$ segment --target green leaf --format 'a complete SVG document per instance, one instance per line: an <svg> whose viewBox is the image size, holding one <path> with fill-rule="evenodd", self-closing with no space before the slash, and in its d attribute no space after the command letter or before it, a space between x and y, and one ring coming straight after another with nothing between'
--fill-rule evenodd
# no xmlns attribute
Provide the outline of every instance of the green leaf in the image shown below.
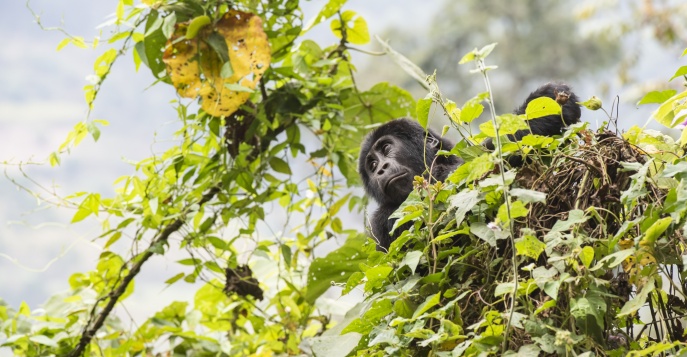
<svg viewBox="0 0 687 357"><path fill-rule="evenodd" d="M518 130L529 130L529 127L525 121L520 117L516 115L512 114L502 114L504 115L497 116L496 120L499 125L499 136L515 134ZM493 121L491 120L481 124L479 127L483 134L487 135L489 137L496 138L496 131L494 127Z"/></svg>
<svg viewBox="0 0 687 357"><path fill-rule="evenodd" d="M654 283L655 285L654 277L650 277L648 281L642 288L640 292L632 299L624 304L620 311L616 317L618 318L630 315L639 310L645 303L649 295L654 289Z"/></svg>
<svg viewBox="0 0 687 357"><path fill-rule="evenodd" d="M186 275L183 273L179 273L174 276L170 278L165 281L165 284L170 285L171 285L184 277Z"/></svg>
<svg viewBox="0 0 687 357"><path fill-rule="evenodd" d="M65 39L61 40L56 49L58 51L60 51L71 42L71 39L69 38L63 38Z"/></svg>
<svg viewBox="0 0 687 357"><path fill-rule="evenodd" d="M447 115L449 116L450 120L458 124L461 124L460 115L461 117L461 109L457 107L456 103L452 101L449 100L444 103L444 108ZM448 130L449 126L444 126L444 130L442 131L442 135L443 137Z"/></svg>
<svg viewBox="0 0 687 357"><path fill-rule="evenodd" d="M647 229L643 238L642 239L643 242L647 242L653 244L659 236L665 232L672 222L672 217L666 217L655 222Z"/></svg>
<svg viewBox="0 0 687 357"><path fill-rule="evenodd" d="M659 104L663 103L677 93L677 91L673 89L668 90L660 91L652 91L646 94L636 105L653 104Z"/></svg>
<svg viewBox="0 0 687 357"><path fill-rule="evenodd" d="M345 314L344 319L333 327L328 329L322 334L313 338L312 348L313 356L342 357L346 357L357 347L362 335L354 332L342 334L342 331L354 321L358 321L363 303L359 303Z"/></svg>
<svg viewBox="0 0 687 357"><path fill-rule="evenodd" d="M523 137L520 141L521 144L538 148L544 148L548 147L552 142L553 144L554 139L548 136L545 136L533 134L528 134Z"/></svg>
<svg viewBox="0 0 687 357"><path fill-rule="evenodd" d="M427 297L423 303L418 306L413 315L413 319L417 318L433 307L437 305L440 301L441 293L437 293Z"/></svg>
<svg viewBox="0 0 687 357"><path fill-rule="evenodd" d="M580 251L579 256L580 260L586 268L589 268L594 258L594 249L590 246L586 246Z"/></svg>
<svg viewBox="0 0 687 357"><path fill-rule="evenodd" d="M319 13L304 26L302 30L302 34L308 31L318 24L327 19L335 15L348 0L329 0L325 6L321 9Z"/></svg>
<svg viewBox="0 0 687 357"><path fill-rule="evenodd" d="M160 16L155 16L155 20L151 23L146 25L146 31L144 35L144 36L148 36L149 35L153 32L157 30L162 26L163 22L163 18L159 17Z"/></svg>
<svg viewBox="0 0 687 357"><path fill-rule="evenodd" d="M494 162L490 155L485 153L469 162L462 165L452 174L448 178L449 182L457 183L464 180L471 182L480 178L494 168Z"/></svg>
<svg viewBox="0 0 687 357"><path fill-rule="evenodd" d="M189 40L194 39L197 35L200 30L205 27L212 23L212 19L207 15L200 15L193 18L188 25L186 29L185 38Z"/></svg>
<svg viewBox="0 0 687 357"><path fill-rule="evenodd" d="M212 236L210 236L207 238L211 245L216 248L222 250L228 250L230 249L230 245L226 242L220 238Z"/></svg>
<svg viewBox="0 0 687 357"><path fill-rule="evenodd" d="M229 298L225 295L220 287L224 285L218 281L213 281L207 283L197 290L194 299L194 304L195 308L204 314L212 316L218 313L220 306L228 306L231 302Z"/></svg>
<svg viewBox="0 0 687 357"><path fill-rule="evenodd" d="M336 37L341 39L343 37L342 32L342 28L345 28L347 37L346 39L349 43L356 44L365 44L369 42L370 38L366 21L359 15L355 11L348 10L341 13L341 18L344 22L343 25L340 19L333 19L330 25L332 31Z"/></svg>
<svg viewBox="0 0 687 357"><path fill-rule="evenodd" d="M224 87L232 91L237 92L244 92L253 93L254 91L253 89L234 83L226 83L225 82Z"/></svg>
<svg viewBox="0 0 687 357"><path fill-rule="evenodd" d="M119 240L122 236L122 232L118 231L116 231L110 238L106 243L103 248L106 249Z"/></svg>
<svg viewBox="0 0 687 357"><path fill-rule="evenodd" d="M213 33L209 35L206 41L214 51L220 58L224 64L222 68L222 77L226 78L230 77L233 72L233 68L231 68L231 63L229 66L231 70L231 74L227 76L223 75L225 70L224 66L231 62L229 56L227 43L224 37L217 32L213 32Z"/></svg>
<svg viewBox="0 0 687 357"><path fill-rule="evenodd" d="M481 48L478 52L478 56L482 59L486 58L493 50L497 44L498 43L491 43Z"/></svg>
<svg viewBox="0 0 687 357"><path fill-rule="evenodd" d="M561 115L562 109L560 105L553 99L548 97L540 97L534 99L528 103L525 112L527 120L530 120L542 117L553 115Z"/></svg>
<svg viewBox="0 0 687 357"><path fill-rule="evenodd" d="M604 317L606 310L606 304L604 299L599 297L597 293L593 289L584 297L571 300L570 312L575 318L577 323L584 332L589 336L597 336L601 337L600 333L603 329L604 325Z"/></svg>
<svg viewBox="0 0 687 357"><path fill-rule="evenodd" d="M598 261L596 265L588 270L593 271L598 270L602 268L605 270L613 268L617 266L621 263L627 258L634 254L636 250L633 248L628 248L614 253L607 256Z"/></svg>
<svg viewBox="0 0 687 357"><path fill-rule="evenodd" d="M466 54L459 60L459 64L463 64L471 62L477 59L477 50L475 47L475 49L471 51Z"/></svg>
<svg viewBox="0 0 687 357"><path fill-rule="evenodd" d="M481 103L481 99L477 98L473 98L465 103L461 109L460 114L460 121L467 123L471 123L472 121L476 119L483 113L484 107Z"/></svg>
<svg viewBox="0 0 687 357"><path fill-rule="evenodd" d="M487 243L492 247L496 247L496 237L495 232L484 223L480 222L476 222L470 225L470 232L479 238Z"/></svg>
<svg viewBox="0 0 687 357"><path fill-rule="evenodd" d="M57 347L57 343L52 339L44 335L35 335L29 337L29 340L36 343L52 347Z"/></svg>
<svg viewBox="0 0 687 357"><path fill-rule="evenodd" d="M546 194L542 192L537 191L518 188L510 190L511 195L520 198L518 199L525 203L539 202L544 203L546 200Z"/></svg>
<svg viewBox="0 0 687 357"><path fill-rule="evenodd" d="M328 212L330 216L335 216L343 206L350 197L352 193L348 193L343 197L336 202L329 208Z"/></svg>
<svg viewBox="0 0 687 357"><path fill-rule="evenodd" d="M520 347L517 353L517 357L536 357L540 356L541 349L536 345L534 344L528 344Z"/></svg>
<svg viewBox="0 0 687 357"><path fill-rule="evenodd" d="M514 285L511 281L506 283L501 283L497 285L494 291L494 296L497 297L502 296L506 294L512 294L514 291Z"/></svg>
<svg viewBox="0 0 687 357"><path fill-rule="evenodd" d="M542 252L546 249L546 244L542 242L533 235L525 235L524 237L516 241L515 246L518 255L526 256L532 258L533 260L537 260Z"/></svg>
<svg viewBox="0 0 687 357"><path fill-rule="evenodd" d="M353 272L347 280L345 288L342 291L341 295L346 295L356 287L361 284L362 280L365 278L365 274L361 272Z"/></svg>
<svg viewBox="0 0 687 357"><path fill-rule="evenodd" d="M406 254L400 264L400 267L406 266L410 268L412 273L414 274L416 270L418 264L423 255L421 251L411 251Z"/></svg>
<svg viewBox="0 0 687 357"><path fill-rule="evenodd" d="M56 152L54 152L50 154L49 158L49 162L52 168L53 167L58 166L60 165L60 161L59 154Z"/></svg>
<svg viewBox="0 0 687 357"><path fill-rule="evenodd" d="M353 273L360 272L359 264L366 262L371 247L365 248L368 239L362 235L357 235L347 239L343 246L333 251L323 258L318 258L314 259L308 270L308 276L307 289L305 295L305 299L311 304L329 288L332 282L339 283L346 282Z"/></svg>
<svg viewBox="0 0 687 357"><path fill-rule="evenodd" d="M671 128L678 124L675 120L674 110L677 103L683 99L687 98L687 90L673 96L665 101L652 113L652 117L661 124L667 127Z"/></svg>
<svg viewBox="0 0 687 357"><path fill-rule="evenodd" d="M232 65L230 61L228 61L223 64L221 69L220 74L222 78L228 78L232 76L233 76L234 72Z"/></svg>
<svg viewBox="0 0 687 357"><path fill-rule="evenodd" d="M526 217L528 213L528 209L525 206L523 202L519 201L513 201L510 206L510 219L514 219L522 217ZM509 222L508 207L504 202L499 208L497 218L504 224L508 224Z"/></svg>
<svg viewBox="0 0 687 357"><path fill-rule="evenodd" d="M413 315L414 310L415 312L416 307L412 305L411 301L408 299L400 299L395 301L393 307L393 311L399 316L406 318L411 318Z"/></svg>
<svg viewBox="0 0 687 357"><path fill-rule="evenodd" d="M423 128L427 130L429 115L432 103L432 99L429 95L428 97L419 100L416 106L416 113L418 121Z"/></svg>
<svg viewBox="0 0 687 357"><path fill-rule="evenodd" d="M422 210L417 210L410 213L404 214L398 219L396 221L391 231L392 232L393 232L399 227L406 223L419 217L422 216L423 212Z"/></svg>
<svg viewBox="0 0 687 357"><path fill-rule="evenodd" d="M676 72L670 79L669 81L671 81L676 78L679 77L687 75L687 66L681 66Z"/></svg>
<svg viewBox="0 0 687 357"><path fill-rule="evenodd" d="M380 265L381 266L376 266L369 269L365 271L365 275L368 280L367 281L365 289L370 290L371 288L380 285L377 283L383 282L387 277L393 270L392 266Z"/></svg>
<svg viewBox="0 0 687 357"><path fill-rule="evenodd" d="M466 214L473 209L473 208L480 200L478 199L480 191L476 190L464 190L449 198L449 204L448 211L456 209L455 215L456 219L456 226L459 227L465 218Z"/></svg>
<svg viewBox="0 0 687 357"><path fill-rule="evenodd" d="M84 199L80 205L77 211L73 217L71 223L75 223L80 221L92 214L98 215L98 211L100 204L100 194L88 194Z"/></svg>
<svg viewBox="0 0 687 357"><path fill-rule="evenodd" d="M553 232L560 232L565 231L569 229L574 225L583 223L587 221L588 217L585 217L584 212L576 209L569 212L568 220L560 220L555 223L551 230Z"/></svg>
<svg viewBox="0 0 687 357"><path fill-rule="evenodd" d="M373 302L371 307L364 313L362 317L353 321L340 332L344 335L350 332L357 332L363 334L367 334L384 318L389 315L389 312L393 310L392 302L388 299L381 299Z"/></svg>
<svg viewBox="0 0 687 357"><path fill-rule="evenodd" d="M177 13L173 12L172 13L165 17L162 25L161 30L165 38L170 38L172 35L174 31L174 27L176 23L176 14Z"/></svg>
<svg viewBox="0 0 687 357"><path fill-rule="evenodd" d="M139 42L134 46L143 63L151 69L151 71L156 78L160 78L164 75L166 68L162 58L163 50L166 44L167 39L160 28L146 36L142 42ZM147 29L157 21L158 13L155 11L149 16L146 25Z"/></svg>
<svg viewBox="0 0 687 357"><path fill-rule="evenodd" d="M269 164L271 168L275 171L283 174L290 175L292 174L291 170L288 164L283 160L279 158L275 157L274 157L270 159Z"/></svg>
<svg viewBox="0 0 687 357"><path fill-rule="evenodd" d="M366 123L379 123L401 117L412 117L416 116L416 102L412 95L403 89L388 83L383 82L377 84L368 90L355 96L350 96L345 99L342 104L344 108L347 121Z"/></svg>
<svg viewBox="0 0 687 357"><path fill-rule="evenodd" d="M553 299L547 301L538 308L535 310L534 314L535 316L546 310L557 306L557 301Z"/></svg>

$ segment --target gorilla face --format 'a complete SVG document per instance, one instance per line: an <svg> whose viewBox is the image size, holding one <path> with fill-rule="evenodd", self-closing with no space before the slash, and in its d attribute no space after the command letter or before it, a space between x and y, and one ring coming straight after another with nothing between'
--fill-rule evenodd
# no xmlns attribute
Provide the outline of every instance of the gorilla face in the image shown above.
<svg viewBox="0 0 687 357"><path fill-rule="evenodd" d="M423 175L431 166L440 147L452 149L452 143L430 131L426 131L415 121L403 118L391 121L379 127L366 137L361 147L358 170L361 176L366 192L378 203L382 206L393 206L398 207L412 191L414 176Z"/></svg>
<svg viewBox="0 0 687 357"><path fill-rule="evenodd" d="M383 198L380 202L400 205L410 193L413 188L413 179L415 175L420 174L425 171L423 163L413 159L415 153L408 146L404 146L402 141L398 138L392 135L384 135L375 142L370 149L364 159L364 170L369 178L369 187L368 192L378 192Z"/></svg>

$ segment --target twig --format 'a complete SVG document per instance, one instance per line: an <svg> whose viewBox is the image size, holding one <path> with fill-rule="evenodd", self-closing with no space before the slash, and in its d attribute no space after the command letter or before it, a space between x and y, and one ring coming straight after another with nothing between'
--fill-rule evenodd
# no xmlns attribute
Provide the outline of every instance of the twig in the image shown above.
<svg viewBox="0 0 687 357"><path fill-rule="evenodd" d="M88 346L98 330L100 329L118 301L125 292L128 286L140 271L143 265L154 253L153 247L163 242L167 241L171 234L179 230L184 225L185 221L179 218L164 228L164 229L157 238L153 239L149 246L133 266L129 273L124 277L119 285L114 290L110 292L106 306L103 309L97 316L95 320L92 324L88 323L84 328L78 345L67 355L71 357L78 357L82 356L86 347ZM213 186L207 193L203 195L198 205L202 206L216 196L220 191L219 186Z"/></svg>

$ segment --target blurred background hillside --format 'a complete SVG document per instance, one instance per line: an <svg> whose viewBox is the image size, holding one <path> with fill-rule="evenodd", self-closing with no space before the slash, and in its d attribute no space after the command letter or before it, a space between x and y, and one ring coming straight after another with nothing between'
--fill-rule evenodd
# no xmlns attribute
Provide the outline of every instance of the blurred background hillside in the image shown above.
<svg viewBox="0 0 687 357"><path fill-rule="evenodd" d="M41 200L58 201L52 192L67 196L79 190L97 191L106 197L112 193L112 184L119 176L132 173L131 163L164 149L178 127L176 115L167 101L175 96L170 85L147 89L154 79L145 67L136 73L130 56L115 65L113 78L108 78L90 118L110 121L97 144L88 138L55 168L30 164L43 161L61 144L69 130L88 113L82 90L93 70L93 61L104 50L80 49L70 45L57 53L56 48L65 35L59 31L43 31L35 22L34 16L23 1L5 1L0 7L0 33L4 34L0 58L0 155L7 178L0 179L0 296L15 307L25 300L34 307L56 292L66 289L70 272L92 269L103 242L91 242L99 231L93 222L69 226L73 210L48 208ZM636 107L636 103L646 91L681 87L681 80L667 81L684 60L679 57L687 43L684 21L687 6L677 1L586 1L574 3L548 0L478 1L351 0L345 8L357 11L366 19L371 34L389 40L391 46L421 66L427 74L436 70L443 94L460 104L483 90L482 79L468 72L473 68L456 64L463 54L474 48L499 42L488 63L500 67L490 75L499 112L510 112L536 85L556 79L571 84L582 99L597 95L608 109L618 96L620 129L645 123L654 107ZM36 0L29 3L45 27L58 27L91 41L96 35L106 39L110 30L97 27L112 17L116 2L77 0L52 1ZM159 276L172 276L181 270L171 258L159 258L137 278L136 292L125 305L132 316L145 315L175 299L186 299L194 291L179 284L165 290ZM409 90L419 99L427 94L388 58L353 53L358 65L357 81L363 88L380 81L389 81ZM311 38L324 45L338 41L323 23L310 32ZM302 2L306 21L316 14L326 1ZM602 113L584 111L583 118L595 127L605 119ZM348 227L362 228L362 215L351 215ZM375 42L361 47L368 51L380 51ZM21 187L42 194L38 198Z"/></svg>

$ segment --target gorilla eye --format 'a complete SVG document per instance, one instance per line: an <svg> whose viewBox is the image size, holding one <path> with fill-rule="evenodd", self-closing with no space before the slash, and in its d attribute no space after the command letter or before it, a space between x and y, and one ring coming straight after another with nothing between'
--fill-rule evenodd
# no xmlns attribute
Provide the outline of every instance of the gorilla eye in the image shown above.
<svg viewBox="0 0 687 357"><path fill-rule="evenodd" d="M377 161L372 161L369 163L369 167L371 171L374 171L376 169L377 165Z"/></svg>
<svg viewBox="0 0 687 357"><path fill-rule="evenodd" d="M391 148L391 145L387 143L388 144L384 144L383 148L382 146L382 151L385 156L388 156L390 152Z"/></svg>

